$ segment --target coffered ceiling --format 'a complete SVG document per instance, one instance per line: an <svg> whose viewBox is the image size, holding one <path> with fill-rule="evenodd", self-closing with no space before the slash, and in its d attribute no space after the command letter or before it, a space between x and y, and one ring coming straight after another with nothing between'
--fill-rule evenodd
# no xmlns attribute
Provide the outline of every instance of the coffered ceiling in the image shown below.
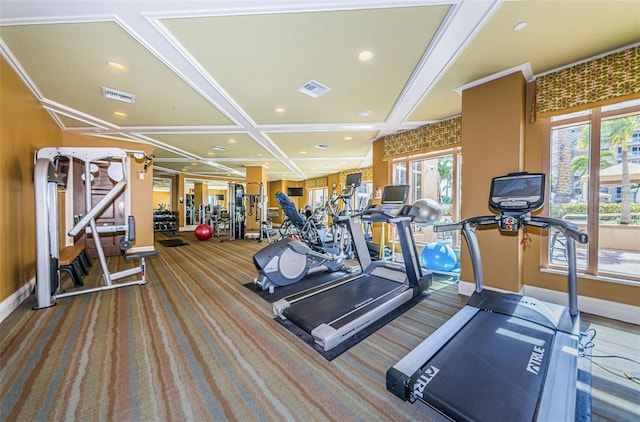
<svg viewBox="0 0 640 422"><path fill-rule="evenodd" d="M0 9L0 50L63 130L154 144L154 172L180 172L225 178L244 175L246 166L265 166L270 180L301 180L371 165L371 144L377 138L461 114L461 88L519 69L528 77L640 42L640 1L486 1L482 0L448 1L315 0L125 1L49 1L3 0ZM310 82L312 96L298 91ZM125 70L110 69L109 62L121 63ZM371 52L369 60L360 60L359 53ZM110 99L103 95L103 87L113 91ZM523 30L514 30L518 23L527 23Z"/></svg>

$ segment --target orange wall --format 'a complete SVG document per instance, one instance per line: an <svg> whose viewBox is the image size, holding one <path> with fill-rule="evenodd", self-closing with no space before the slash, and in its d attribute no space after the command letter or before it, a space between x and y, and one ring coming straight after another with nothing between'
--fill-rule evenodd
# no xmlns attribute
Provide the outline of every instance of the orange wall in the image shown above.
<svg viewBox="0 0 640 422"><path fill-rule="evenodd" d="M263 195L265 195L265 203L259 206L264 206L262 218L262 221L266 221L266 204L268 196L267 169L263 166L246 166L246 181L245 194L250 195L258 195L260 192L260 184L262 184ZM247 229L259 229L261 226L261 221L255 219L259 216L259 212L256 207L252 211L249 207L248 199L245 204L247 214L246 221ZM247 215L250 212L254 214L251 216ZM254 207L260 205L256 203Z"/></svg>
<svg viewBox="0 0 640 422"><path fill-rule="evenodd" d="M35 238L34 194L33 176L34 168L34 152L40 148L60 145L62 136L59 128L3 57L0 58L0 200L3 205L0 214L0 288L0 301L4 300L35 276L35 255L36 251Z"/></svg>
<svg viewBox="0 0 640 422"><path fill-rule="evenodd" d="M474 216L491 214L488 205L488 194L492 177L522 170L523 142L523 125L525 90L525 82L522 73L518 72L464 91L462 98L462 146L463 150L461 215L463 219ZM521 250L518 246L519 240L518 236L501 234L498 230L477 230L482 253L484 280L486 285L506 290L519 291L522 285L521 272ZM461 255L461 278L466 281L474 281L470 258L465 243ZM492 246L482 247L488 244Z"/></svg>
<svg viewBox="0 0 640 422"><path fill-rule="evenodd" d="M377 187L383 188L391 184L391 174L389 162L384 160L384 141L373 142L373 158L372 162L373 174L373 187L374 191ZM376 243L381 239L382 223L374 223L372 233L372 237ZM389 243L390 235L391 232L389 227L389 230L385 231L385 239L388 241L384 243ZM375 198L374 194L373 204L378 204L381 202L381 198Z"/></svg>
<svg viewBox="0 0 640 422"><path fill-rule="evenodd" d="M171 204L170 192L163 192L153 191L152 202L153 207L154 209L158 209L159 208L159 204L162 204L168 206Z"/></svg>

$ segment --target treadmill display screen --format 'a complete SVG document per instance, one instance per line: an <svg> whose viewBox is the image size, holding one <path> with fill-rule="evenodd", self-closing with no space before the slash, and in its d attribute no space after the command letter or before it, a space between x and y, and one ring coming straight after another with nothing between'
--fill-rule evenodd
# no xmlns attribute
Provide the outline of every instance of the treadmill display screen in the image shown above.
<svg viewBox="0 0 640 422"><path fill-rule="evenodd" d="M410 185L392 185L390 186L386 186L383 191L381 203L384 204L404 204L408 196Z"/></svg>
<svg viewBox="0 0 640 422"><path fill-rule="evenodd" d="M359 187L361 184L362 177L362 173L353 173L346 176L345 185L347 187Z"/></svg>
<svg viewBox="0 0 640 422"><path fill-rule="evenodd" d="M541 173L520 173L497 177L492 179L489 207L497 211L518 211L527 212L536 210L542 207L544 201L545 175Z"/></svg>

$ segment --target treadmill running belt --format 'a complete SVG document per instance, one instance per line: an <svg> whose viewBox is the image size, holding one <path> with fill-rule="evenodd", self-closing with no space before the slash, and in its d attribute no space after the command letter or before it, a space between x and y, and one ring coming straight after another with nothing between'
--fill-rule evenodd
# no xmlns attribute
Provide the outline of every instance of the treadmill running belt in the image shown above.
<svg viewBox="0 0 640 422"><path fill-rule="evenodd" d="M364 305L395 289L402 287L400 283L372 275L364 275L356 278L349 282L295 303L283 311L285 317L309 333L321 324L330 322L346 314L351 311Z"/></svg>
<svg viewBox="0 0 640 422"><path fill-rule="evenodd" d="M553 335L553 330L507 315L480 311L464 328L415 374L414 394L426 402L455 420L493 421L502 420L522 421L533 419L535 414L547 368Z"/></svg>

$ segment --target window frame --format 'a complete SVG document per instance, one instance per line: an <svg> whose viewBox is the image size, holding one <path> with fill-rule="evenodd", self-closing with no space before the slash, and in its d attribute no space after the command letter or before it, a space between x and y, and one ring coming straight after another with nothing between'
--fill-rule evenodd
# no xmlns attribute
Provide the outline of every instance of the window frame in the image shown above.
<svg viewBox="0 0 640 422"><path fill-rule="evenodd" d="M587 232L589 236L589 246L587 250L587 266L580 271L601 280L622 280L640 282L640 277L624 273L615 273L598 270L600 248L599 247L600 228L599 209L600 201L591 200L591 198L599 198L600 184L601 127L603 121L627 116L640 113L640 104L636 104L619 108L608 106L599 106L576 113L567 113L550 117L543 119L543 143L544 147L543 160L543 171L550 175L552 170L552 152L551 133L555 129L583 124L590 124L589 157L589 170L590 178L587 193L589 199L587 209ZM546 236L541 251L541 265L547 269L562 269L566 267L549 262L549 248L550 236ZM551 208L550 200L551 196L551 183L547 183L545 195L545 206L548 213ZM621 105L629 101L621 101Z"/></svg>
<svg viewBox="0 0 640 422"><path fill-rule="evenodd" d="M462 147L461 146L437 150L426 153L415 154L393 158L389 162L388 170L390 183L396 185L395 178L396 174L400 174L404 175L405 180L403 184L407 184L411 186L409 196L407 202L412 203L421 198L413 198L413 194L415 189L412 183L412 162L436 159L447 156L452 156L451 214L451 222L455 222L460 221L461 181ZM452 245L459 248L460 244L460 236L456 233L452 233L450 240ZM404 171L398 172L397 167L404 164ZM416 243L421 245L426 243L416 239ZM423 191L427 188L423 185L421 187ZM417 229L414 226L414 230L423 230Z"/></svg>

